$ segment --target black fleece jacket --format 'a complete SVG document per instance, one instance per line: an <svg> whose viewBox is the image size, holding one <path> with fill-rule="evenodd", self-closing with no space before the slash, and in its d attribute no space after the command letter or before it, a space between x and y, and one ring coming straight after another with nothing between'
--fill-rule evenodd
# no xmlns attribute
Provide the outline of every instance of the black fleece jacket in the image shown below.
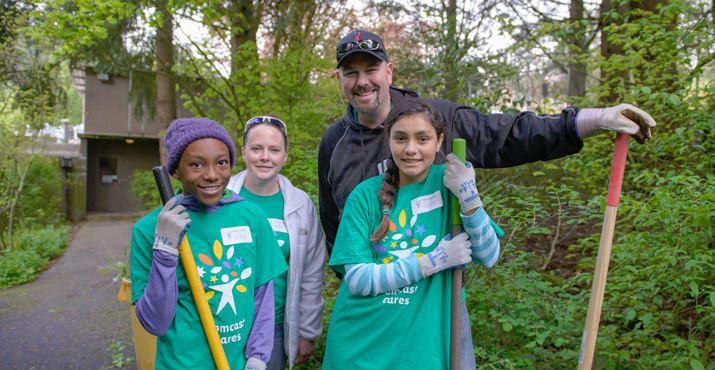
<svg viewBox="0 0 715 370"><path fill-rule="evenodd" d="M523 112L516 115L494 114L484 114L471 107L440 100L427 99L443 116L446 123L446 133L441 152L446 155L451 152L453 138L464 138L467 142L466 159L476 167L483 168L509 167L531 162L554 159L579 152L583 144L576 131L575 119L578 109L571 107L564 109L560 115L538 116L531 112ZM345 115L329 127L322 137L318 157L320 218L326 236L328 252L331 252L344 206L348 196L357 184L384 171L386 160L391 156L388 144L383 134L384 129L382 125L372 129L361 124L355 119L353 107L348 103ZM416 92L390 87L391 102L396 104L405 97L417 97Z"/></svg>

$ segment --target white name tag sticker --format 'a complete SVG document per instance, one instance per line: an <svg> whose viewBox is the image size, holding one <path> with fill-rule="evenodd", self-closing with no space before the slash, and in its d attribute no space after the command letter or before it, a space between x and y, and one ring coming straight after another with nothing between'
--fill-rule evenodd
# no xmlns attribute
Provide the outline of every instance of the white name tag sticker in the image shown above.
<svg viewBox="0 0 715 370"><path fill-rule="evenodd" d="M272 218L268 218L268 220L273 230L273 231L286 233L288 232L285 224L283 220L279 219Z"/></svg>
<svg viewBox="0 0 715 370"><path fill-rule="evenodd" d="M226 228L222 228L220 231L222 239L223 246L230 245L241 243L248 243L252 242L251 230L249 226L238 226L236 227Z"/></svg>
<svg viewBox="0 0 715 370"><path fill-rule="evenodd" d="M416 215L428 212L435 209L442 207L443 203L440 191L433 192L434 193L416 198L411 201L411 206L413 215Z"/></svg>

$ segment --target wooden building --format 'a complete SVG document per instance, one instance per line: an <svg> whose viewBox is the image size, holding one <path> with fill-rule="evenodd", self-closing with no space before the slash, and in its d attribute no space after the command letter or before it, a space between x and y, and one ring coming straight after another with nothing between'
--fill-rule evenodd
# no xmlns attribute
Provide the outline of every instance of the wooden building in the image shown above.
<svg viewBox="0 0 715 370"><path fill-rule="evenodd" d="M83 100L84 133L80 134L81 141L81 152L86 158L86 212L103 212L114 213L135 211L137 206L130 194L130 176L135 169L151 169L159 164L159 148L158 143L160 127L156 122L148 120L138 120L133 113L133 108L129 98L131 86L130 77L99 74L90 69L73 71L73 80L76 88ZM177 117L191 117L190 112L177 103Z"/></svg>

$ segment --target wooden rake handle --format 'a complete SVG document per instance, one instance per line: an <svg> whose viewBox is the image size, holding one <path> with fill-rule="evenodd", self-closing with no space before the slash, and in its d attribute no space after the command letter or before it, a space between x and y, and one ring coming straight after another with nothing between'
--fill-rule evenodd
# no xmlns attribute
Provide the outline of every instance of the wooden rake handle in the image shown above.
<svg viewBox="0 0 715 370"><path fill-rule="evenodd" d="M613 238L617 209L619 201L624 173L629 141L629 135L618 133L616 137L607 198L604 219L591 292L585 325L582 338L578 367L579 370L586 370L591 369L602 307Z"/></svg>

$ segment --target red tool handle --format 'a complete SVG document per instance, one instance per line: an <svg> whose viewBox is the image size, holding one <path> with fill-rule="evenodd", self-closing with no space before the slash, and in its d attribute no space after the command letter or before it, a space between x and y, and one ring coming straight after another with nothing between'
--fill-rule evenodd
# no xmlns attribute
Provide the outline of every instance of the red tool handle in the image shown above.
<svg viewBox="0 0 715 370"><path fill-rule="evenodd" d="M577 370L587 370L591 369L595 348L604 295L615 225L616 216L624 173L628 147L629 136L619 133L616 138L607 198L604 219L599 246L592 287L582 339L578 366Z"/></svg>
<svg viewBox="0 0 715 370"><path fill-rule="evenodd" d="M610 206L617 207L619 202L627 155L629 140L629 136L619 132L616 137L611 169L611 175L610 175L608 192L606 204Z"/></svg>

